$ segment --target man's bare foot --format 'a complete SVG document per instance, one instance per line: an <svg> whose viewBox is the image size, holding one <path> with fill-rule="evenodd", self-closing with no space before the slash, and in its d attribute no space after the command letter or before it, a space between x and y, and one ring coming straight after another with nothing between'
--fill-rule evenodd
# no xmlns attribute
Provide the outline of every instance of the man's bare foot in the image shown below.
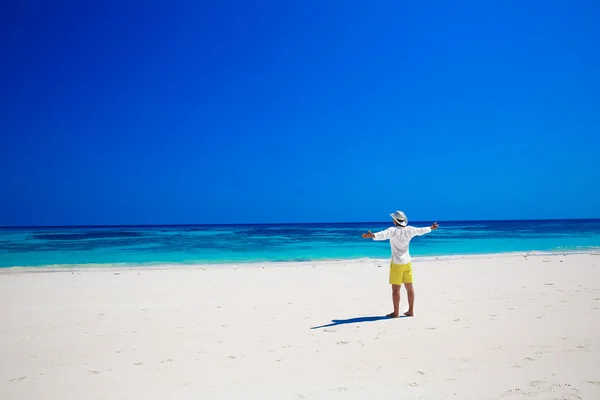
<svg viewBox="0 0 600 400"><path fill-rule="evenodd" d="M409 311L408 311L404 313L404 316L410 317L414 316L414 313Z"/></svg>
<svg viewBox="0 0 600 400"><path fill-rule="evenodd" d="M391 318L398 318L399 316L399 315L392 312L393 313L391 313L387 315L386 316L386 317Z"/></svg>

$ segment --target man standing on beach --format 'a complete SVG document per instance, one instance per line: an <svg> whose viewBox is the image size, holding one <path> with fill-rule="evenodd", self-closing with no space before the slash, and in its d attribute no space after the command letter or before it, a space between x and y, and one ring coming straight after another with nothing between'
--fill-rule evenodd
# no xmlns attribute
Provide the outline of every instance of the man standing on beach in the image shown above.
<svg viewBox="0 0 600 400"><path fill-rule="evenodd" d="M389 282L392 286L392 296L394 311L386 316L390 318L399 318L400 289L402 284L404 284L408 295L409 309L404 315L407 316L414 316L414 294L411 259L409 252L409 243L413 237L423 235L437 229L439 225L435 222L431 227L418 228L407 225L408 221L406 215L401 211L397 211L389 216L391 216L395 226L389 228L374 234L370 232L362 234L362 237L366 239L371 238L378 241L386 240L390 240L392 258L390 267Z"/></svg>

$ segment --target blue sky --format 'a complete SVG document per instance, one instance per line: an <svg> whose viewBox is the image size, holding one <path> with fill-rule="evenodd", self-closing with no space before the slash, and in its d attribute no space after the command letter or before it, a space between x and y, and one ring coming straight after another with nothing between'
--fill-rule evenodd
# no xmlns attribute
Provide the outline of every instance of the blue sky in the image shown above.
<svg viewBox="0 0 600 400"><path fill-rule="evenodd" d="M0 225L128 224L380 221L397 208L405 211L411 220L436 220L600 217L600 24L600 4L593 1L529 1L401 2L397 1L207 2L106 2L102 4L32 1L9 3L0 18L2 61L0 65Z"/></svg>

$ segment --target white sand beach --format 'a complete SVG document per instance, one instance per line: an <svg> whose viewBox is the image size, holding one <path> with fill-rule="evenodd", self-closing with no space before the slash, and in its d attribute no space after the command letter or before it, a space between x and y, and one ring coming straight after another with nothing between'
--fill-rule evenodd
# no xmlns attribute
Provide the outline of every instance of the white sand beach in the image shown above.
<svg viewBox="0 0 600 400"><path fill-rule="evenodd" d="M0 400L63 399L353 399L600 399L600 255L587 254L568 255L508 255L442 259L415 259L413 263L416 295L415 318L375 319L392 311L387 261L362 260L339 262L176 268L55 271L6 269L0 272ZM402 310L406 309L406 292L402 289Z"/></svg>

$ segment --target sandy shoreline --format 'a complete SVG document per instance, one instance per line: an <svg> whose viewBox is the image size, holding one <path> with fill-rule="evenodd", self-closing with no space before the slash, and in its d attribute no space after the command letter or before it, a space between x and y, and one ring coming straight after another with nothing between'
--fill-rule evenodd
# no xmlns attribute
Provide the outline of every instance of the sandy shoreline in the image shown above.
<svg viewBox="0 0 600 400"><path fill-rule="evenodd" d="M312 267L316 266L324 267L353 265L359 263L385 265L389 264L389 258L358 258L356 259L337 259L294 261L267 261L208 263L171 263L159 262L150 264L146 263L136 264L138 263L88 264L69 264L29 266L16 266L0 268L0 274L54 272L67 272L95 270L99 271L132 270L136 271L145 270L184 269L199 269L216 268L225 269L279 267ZM600 256L600 252L580 251L556 251L550 252L534 251L526 252L493 253L448 255L440 256L413 256L413 262L422 262L456 260L476 260L485 258L528 257L542 257L582 255Z"/></svg>
<svg viewBox="0 0 600 400"><path fill-rule="evenodd" d="M334 398L479 399L600 399L600 257L594 254L530 254L493 256L421 258L414 260L417 317L391 320L377 318L391 311L386 259L304 263L279 263L275 266L304 266L300 268L272 268L272 263L239 266L154 268L149 267L65 270L64 274L42 268L0 270L0 399L103 399L226 398L329 399ZM406 309L406 296L403 289L401 307Z"/></svg>

